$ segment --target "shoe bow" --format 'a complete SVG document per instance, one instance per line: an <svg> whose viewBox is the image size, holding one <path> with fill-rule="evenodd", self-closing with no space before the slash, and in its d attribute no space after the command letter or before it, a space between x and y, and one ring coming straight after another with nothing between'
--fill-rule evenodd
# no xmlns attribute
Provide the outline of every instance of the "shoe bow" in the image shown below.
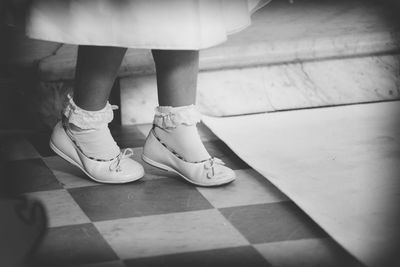
<svg viewBox="0 0 400 267"><path fill-rule="evenodd" d="M133 154L134 156L133 150L129 148L125 149L124 150L124 151L120 153L110 165L109 167L110 171L114 171L119 172L121 171L121 167L120 164L122 160L131 157Z"/></svg>
<svg viewBox="0 0 400 267"><path fill-rule="evenodd" d="M225 164L222 160L218 158L212 157L204 163L204 167L206 170L210 170L212 171L207 173L207 178L210 179L214 177L215 173L215 165L225 165Z"/></svg>

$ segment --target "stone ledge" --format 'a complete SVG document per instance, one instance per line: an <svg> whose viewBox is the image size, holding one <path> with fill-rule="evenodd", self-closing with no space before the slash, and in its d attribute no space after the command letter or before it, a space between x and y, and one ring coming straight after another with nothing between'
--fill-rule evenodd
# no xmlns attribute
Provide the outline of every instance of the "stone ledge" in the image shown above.
<svg viewBox="0 0 400 267"><path fill-rule="evenodd" d="M370 102L400 99L400 55L384 55L379 56L330 60L256 67L240 69L210 71L199 73L199 88L197 98L197 103L203 113L212 116L226 116L316 107ZM135 77L129 77L121 79L121 102L122 124L151 123L154 109L157 104L156 83L155 74Z"/></svg>

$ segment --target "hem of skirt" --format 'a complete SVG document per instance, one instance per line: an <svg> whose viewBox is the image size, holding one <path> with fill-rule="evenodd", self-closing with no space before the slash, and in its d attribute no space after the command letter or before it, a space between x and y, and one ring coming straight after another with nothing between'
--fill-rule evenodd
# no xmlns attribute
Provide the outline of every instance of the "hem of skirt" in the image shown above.
<svg viewBox="0 0 400 267"><path fill-rule="evenodd" d="M227 36L219 40L203 45L165 45L143 44L138 43L134 44L129 44L121 42L120 43L108 42L97 42L78 40L69 40L64 38L60 38L48 37L40 34L37 36L34 34L27 33L26 36L32 39L44 41L73 45L83 45L98 46L121 47L135 49L148 49L171 50L198 50L210 48L219 45L227 40Z"/></svg>
<svg viewBox="0 0 400 267"><path fill-rule="evenodd" d="M94 43L89 41L78 41L65 39L61 38L57 38L45 36L40 34L36 35L28 32L26 34L29 38L39 40L58 43L77 45L105 46L116 47L122 47L134 49L148 49L171 50L198 50L207 49L221 44L227 41L229 35L235 34L247 28L252 24L250 19L246 24L230 30L226 32L226 35L222 38L214 42L211 42L207 44L198 46L192 45L182 45L184 46L176 45L163 45L141 44L128 44L124 43L102 42L98 42ZM257 11L270 3L273 0L267 0L267 1L257 6L250 10L250 14L253 15Z"/></svg>

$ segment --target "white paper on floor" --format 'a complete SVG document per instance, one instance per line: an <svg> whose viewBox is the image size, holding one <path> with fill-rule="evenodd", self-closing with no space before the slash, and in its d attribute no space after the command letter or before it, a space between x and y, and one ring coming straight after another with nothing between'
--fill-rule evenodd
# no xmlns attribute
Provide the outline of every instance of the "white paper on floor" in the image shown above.
<svg viewBox="0 0 400 267"><path fill-rule="evenodd" d="M400 248L399 243L400 177L400 102L383 102L378 103L326 108L302 110L223 118L203 117L205 124L240 157L269 180L290 198L340 244L363 263L369 266L384 266L383 261L392 261Z"/></svg>

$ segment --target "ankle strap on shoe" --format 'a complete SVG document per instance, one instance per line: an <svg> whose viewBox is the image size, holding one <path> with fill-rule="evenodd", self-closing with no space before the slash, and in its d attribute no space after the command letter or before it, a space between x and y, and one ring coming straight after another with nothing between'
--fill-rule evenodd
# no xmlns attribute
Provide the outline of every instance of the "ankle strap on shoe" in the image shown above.
<svg viewBox="0 0 400 267"><path fill-rule="evenodd" d="M175 128L180 125L194 125L201 121L201 114L197 109L195 105L190 105L188 106L177 107L165 106L160 106L155 109L155 114L153 123L154 125L164 129L171 129Z"/></svg>
<svg viewBox="0 0 400 267"><path fill-rule="evenodd" d="M78 127L85 130L95 129L99 129L107 127L109 123L113 120L113 109L111 105L107 102L105 107L103 109L96 111L88 111L81 108L77 106L70 95L68 95L69 101L65 108L63 113L68 120L69 123L73 124Z"/></svg>

